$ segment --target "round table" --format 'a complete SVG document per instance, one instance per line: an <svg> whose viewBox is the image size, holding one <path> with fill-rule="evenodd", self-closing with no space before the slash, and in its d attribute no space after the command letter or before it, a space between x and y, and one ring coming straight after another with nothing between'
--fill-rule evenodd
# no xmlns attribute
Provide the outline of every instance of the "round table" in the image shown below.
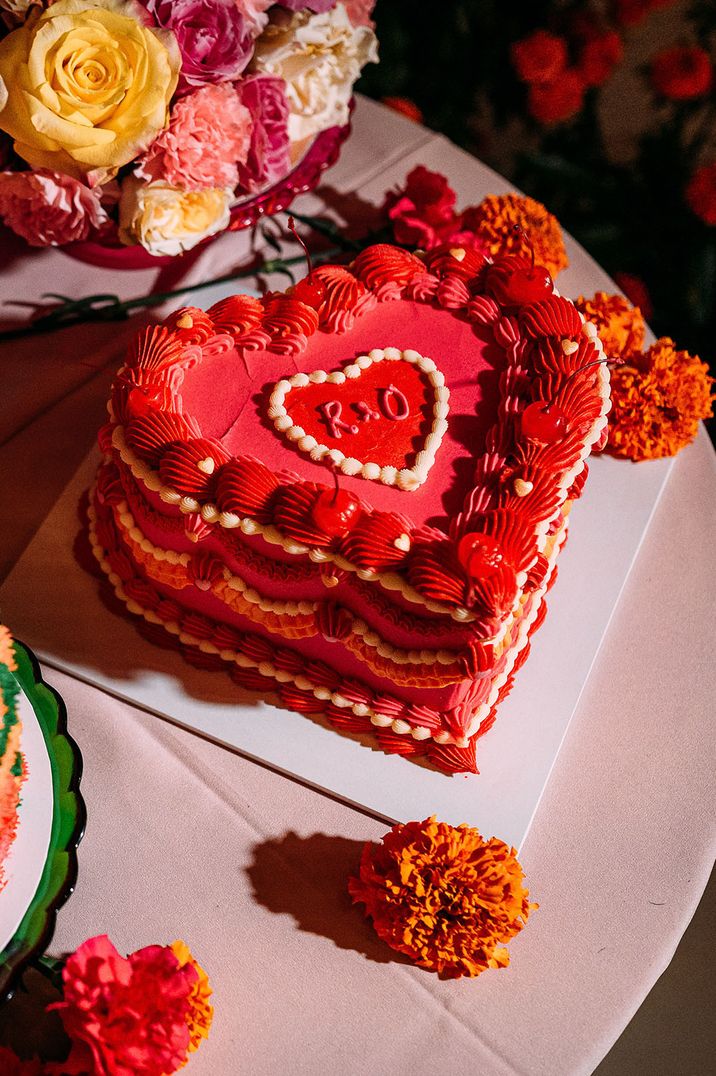
<svg viewBox="0 0 716 1076"><path fill-rule="evenodd" d="M678 458L632 570L520 856L539 910L511 947L511 967L470 981L446 982L405 962L382 945L349 901L345 885L364 841L382 836L384 823L56 671L45 675L66 700L70 730L83 752L87 831L80 848L77 890L59 917L50 952L70 950L90 935L108 932L121 952L182 936L211 975L216 1012L210 1039L191 1060L191 1073L311 1074L320 1071L394 1073L568 1074L592 1072L668 964L706 885L714 854L713 799L714 745L706 724L715 698L710 642L714 587L713 535L716 525L714 454L704 433ZM4 477L0 580L8 573L91 445L102 419L110 382L135 323L88 326L2 344L3 405L0 417L0 471ZM298 202L301 212L356 216L420 163L447 174L463 205L510 189L506 181L435 134L361 98L354 115L354 133L320 191ZM37 299L46 290L79 295L110 291L126 297L218 275L248 255L249 234L224 235L183 268L120 274L84 265L57 251L31 251L4 234L0 292L4 301ZM569 296L614 286L575 242L568 241L570 267L559 279L559 289Z"/></svg>

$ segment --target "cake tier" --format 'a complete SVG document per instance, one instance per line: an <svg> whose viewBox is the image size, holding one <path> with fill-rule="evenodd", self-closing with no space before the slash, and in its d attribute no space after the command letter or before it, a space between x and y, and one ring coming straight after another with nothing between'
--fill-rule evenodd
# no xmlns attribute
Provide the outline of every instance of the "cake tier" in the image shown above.
<svg viewBox="0 0 716 1076"><path fill-rule="evenodd" d="M276 694L284 705L299 712L324 714L333 726L343 731L371 735L382 749L390 753L425 757L444 772L476 772L475 743L493 724L496 708L511 689L514 675L528 655L530 634L541 624L546 610L544 596L556 577L556 557L566 537L566 525L555 538L552 558L542 586L533 594L515 621L497 663L474 678L461 674L448 693L425 687L419 678L405 690L390 676L376 676L339 641L316 637L292 637L288 630L272 633L199 588L179 570L170 584L157 582L146 568L148 556L155 560L156 549L135 556L140 541L137 529L128 525L126 501L112 506L102 493L102 478L91 494L88 516L90 541L94 558L125 609L174 639L186 658L203 669L227 669L239 685L253 691Z"/></svg>

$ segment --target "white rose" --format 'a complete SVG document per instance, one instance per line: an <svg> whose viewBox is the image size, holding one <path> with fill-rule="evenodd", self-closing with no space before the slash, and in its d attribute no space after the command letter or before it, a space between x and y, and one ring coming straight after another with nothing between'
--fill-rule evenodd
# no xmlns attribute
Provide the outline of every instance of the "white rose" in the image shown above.
<svg viewBox="0 0 716 1076"><path fill-rule="evenodd" d="M225 229L229 225L232 190L216 188L193 191L180 190L162 181L145 183L130 175L122 184L119 208L119 233L121 241L128 245L142 244L153 256L175 256L192 248L204 239Z"/></svg>
<svg viewBox="0 0 716 1076"><path fill-rule="evenodd" d="M303 10L283 25L270 25L258 41L252 66L254 70L280 77L285 81L289 111L288 133L292 142L301 140L333 126L347 124L352 87L366 63L378 61L377 40L371 28L363 25L353 26L343 5L339 2L332 10L316 14Z"/></svg>

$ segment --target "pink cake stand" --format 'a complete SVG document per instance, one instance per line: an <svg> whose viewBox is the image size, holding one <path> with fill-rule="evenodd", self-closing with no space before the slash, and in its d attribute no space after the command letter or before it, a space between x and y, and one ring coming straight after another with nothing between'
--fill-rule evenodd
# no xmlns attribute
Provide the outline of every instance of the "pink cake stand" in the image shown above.
<svg viewBox="0 0 716 1076"><path fill-rule="evenodd" d="M275 214L287 208L296 196L317 187L323 172L334 164L338 158L343 143L351 132L350 122L344 126L336 126L319 133L299 161L286 176L266 190L239 202L232 208L230 223L227 230L240 230L254 225L263 217ZM162 268L186 256L152 256L142 245L124 246L113 237L100 241L86 241L69 244L61 248L67 254L81 261L104 268L124 270ZM189 252L194 256L198 249L209 244L216 236L211 236Z"/></svg>

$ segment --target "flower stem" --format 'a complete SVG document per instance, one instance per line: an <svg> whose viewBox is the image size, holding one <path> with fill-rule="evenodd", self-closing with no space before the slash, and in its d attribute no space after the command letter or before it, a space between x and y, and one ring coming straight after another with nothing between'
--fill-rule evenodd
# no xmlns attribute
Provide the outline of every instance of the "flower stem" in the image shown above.
<svg viewBox="0 0 716 1076"><path fill-rule="evenodd" d="M293 257L268 259L255 266L238 270L207 281L185 285L169 291L140 296L121 301L116 295L108 294L89 295L75 300L66 297L48 293L47 297L59 299L60 303L46 314L39 316L16 328L0 331L0 341L11 340L39 333L53 331L74 325L96 321L114 321L125 320L133 312L140 309L153 307L176 297L236 280L246 279L261 274L288 273L291 267L305 263L305 256L301 254ZM332 248L315 256L318 262L328 261L343 253L340 249Z"/></svg>

